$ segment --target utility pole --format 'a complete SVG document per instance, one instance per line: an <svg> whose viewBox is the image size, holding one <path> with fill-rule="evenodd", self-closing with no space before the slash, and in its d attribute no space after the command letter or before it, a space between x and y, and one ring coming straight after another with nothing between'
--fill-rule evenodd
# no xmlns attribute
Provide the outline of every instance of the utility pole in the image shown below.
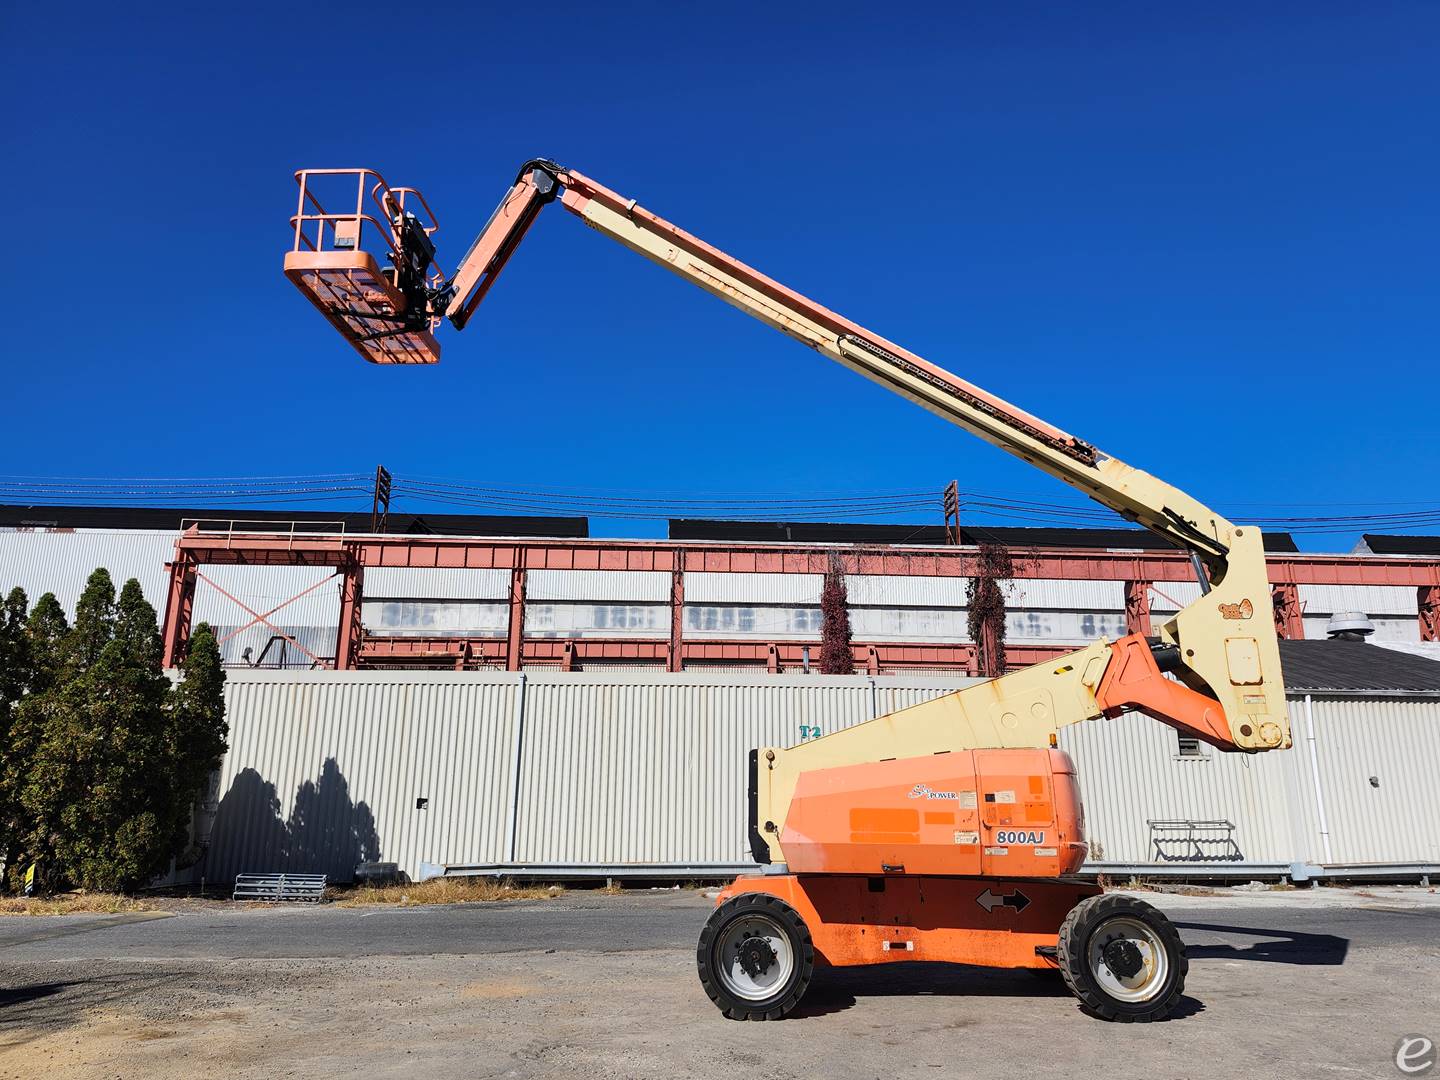
<svg viewBox="0 0 1440 1080"><path fill-rule="evenodd" d="M958 480L953 480L945 487L943 495L943 507L945 519L945 542L950 545L956 546L960 545L960 506L958 492Z"/></svg>
<svg viewBox="0 0 1440 1080"><path fill-rule="evenodd" d="M391 473L382 465L377 465L374 481L374 492L372 505L371 533L383 533L387 530L392 478Z"/></svg>

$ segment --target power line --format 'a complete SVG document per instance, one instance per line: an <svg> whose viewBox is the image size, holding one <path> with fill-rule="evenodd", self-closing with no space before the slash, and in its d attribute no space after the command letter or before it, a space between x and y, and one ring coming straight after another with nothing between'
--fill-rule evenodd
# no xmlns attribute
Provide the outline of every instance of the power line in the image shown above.
<svg viewBox="0 0 1440 1080"><path fill-rule="evenodd" d="M393 489L395 500L478 509L507 514L573 516L638 520L695 517L732 521L788 522L814 520L909 519L942 511L940 491L874 490L783 492L743 492L647 491L631 488L582 488L562 486L516 486L424 476L394 476ZM201 477L61 477L0 474L0 500L34 505L131 504L194 506L221 500L244 506L369 501L373 491L371 474L332 473L311 475ZM1440 507L1417 501L1388 503L1236 504L1248 510L1234 520L1268 530L1305 534L1440 529ZM1035 526L1092 528L1119 525L1116 514L1092 502L1048 501L1017 492L961 491L962 515L973 524L993 519ZM1304 515L1293 511L1312 508L1333 512Z"/></svg>

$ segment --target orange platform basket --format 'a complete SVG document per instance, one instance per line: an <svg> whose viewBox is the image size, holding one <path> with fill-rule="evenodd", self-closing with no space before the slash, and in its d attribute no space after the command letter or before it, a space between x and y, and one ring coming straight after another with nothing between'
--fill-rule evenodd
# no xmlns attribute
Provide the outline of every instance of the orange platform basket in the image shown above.
<svg viewBox="0 0 1440 1080"><path fill-rule="evenodd" d="M414 257L414 246L403 243L406 228L424 236L424 246L439 226L423 196L413 188L391 188L379 173L369 169L328 169L298 171L299 206L291 222L295 240L284 261L284 273L364 358L375 364L432 364L438 362L441 348L432 333L440 318L420 308L420 300L398 287L397 261ZM433 261L411 270L430 287L439 287L445 278ZM334 204L347 207L343 212L329 213L319 200L322 193ZM392 265L382 267L375 253Z"/></svg>

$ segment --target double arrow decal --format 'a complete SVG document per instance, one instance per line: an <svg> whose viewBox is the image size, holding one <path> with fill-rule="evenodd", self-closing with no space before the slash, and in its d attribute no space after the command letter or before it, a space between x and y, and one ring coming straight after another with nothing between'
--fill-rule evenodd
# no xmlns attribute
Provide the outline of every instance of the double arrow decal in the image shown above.
<svg viewBox="0 0 1440 1080"><path fill-rule="evenodd" d="M976 902L989 913L993 911L996 906L1003 906L1013 908L1017 914L1030 904L1030 899L1018 889L1011 893L1002 895L996 895L988 888L976 898Z"/></svg>

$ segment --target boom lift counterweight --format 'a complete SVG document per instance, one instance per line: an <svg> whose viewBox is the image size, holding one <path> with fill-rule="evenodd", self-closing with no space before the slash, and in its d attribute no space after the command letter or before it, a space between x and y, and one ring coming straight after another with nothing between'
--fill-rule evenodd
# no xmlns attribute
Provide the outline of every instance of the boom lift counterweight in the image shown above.
<svg viewBox="0 0 1440 1080"><path fill-rule="evenodd" d="M1167 1014L1182 990L1186 964L1178 936L1163 915L1142 902L1109 895L1071 877L1087 854L1074 765L1055 745L1060 727L1137 710L1225 751L1259 752L1291 745L1260 532L1236 526L1183 493L815 303L570 168L538 158L527 162L452 276L434 265L434 217L414 189L392 189L370 170L304 171L286 273L367 360L377 363L434 363L440 356L432 331L442 318L463 329L542 210L554 200L595 229L798 341L1034 465L1192 553L1202 595L1160 627L1157 638L1104 639L1076 652L791 748L761 748L750 756L750 848L765 873L741 878L724 890L699 943L698 966L706 990L727 1016L778 1019L800 1001L816 962L839 966L927 959L1016 968L1057 968L1092 1013L1115 1020L1151 1020ZM341 177L358 180L355 212L324 212L313 187ZM386 247L391 267L383 271L360 242L367 224Z"/></svg>

